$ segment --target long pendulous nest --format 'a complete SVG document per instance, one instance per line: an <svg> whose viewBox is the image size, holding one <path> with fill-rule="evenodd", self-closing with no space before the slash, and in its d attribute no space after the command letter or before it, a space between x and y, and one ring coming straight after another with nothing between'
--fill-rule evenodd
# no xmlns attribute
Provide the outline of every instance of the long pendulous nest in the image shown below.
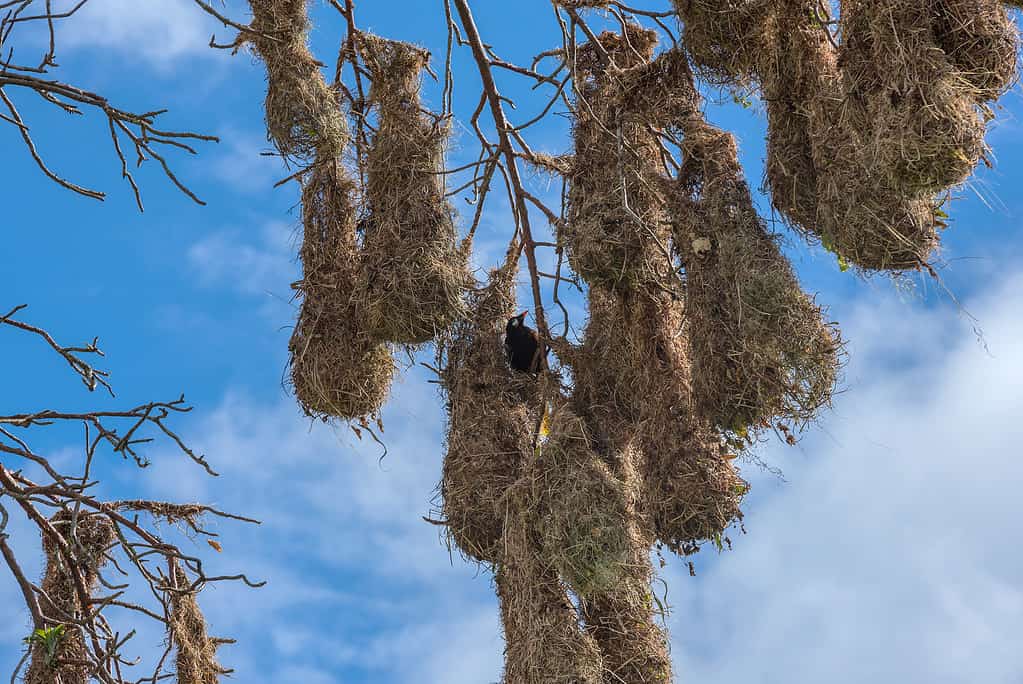
<svg viewBox="0 0 1023 684"><path fill-rule="evenodd" d="M571 267L590 284L598 284L612 290L627 290L646 280L663 276L658 272L657 253L651 244L666 240L666 227L657 175L660 158L656 141L641 116L632 116L616 96L620 89L616 80L619 69L630 69L650 62L656 42L656 33L630 24L624 34L605 32L598 39L603 52L590 43L579 48L575 67L578 92L573 133L575 150L569 181L567 221L561 227L561 238L566 245Z"/></svg>
<svg viewBox="0 0 1023 684"><path fill-rule="evenodd" d="M255 49L267 68L268 85L265 106L268 137L284 158L306 163L316 158L339 158L347 142L348 132L337 93L326 84L318 64L307 46L308 21L306 0L249 0L254 17L251 26L255 33L252 39Z"/></svg>
<svg viewBox="0 0 1023 684"><path fill-rule="evenodd" d="M789 224L812 241L818 241L845 262L867 271L900 271L917 269L926 263L938 245L934 209L931 199L907 197L878 170L870 120L859 92L851 83L866 83L871 73L861 62L837 55L822 24L809 18L812 0L782 0L771 24L777 49L767 54L762 68L769 123L767 175L773 203ZM846 31L842 38L855 44L862 32ZM847 11L842 20L851 20Z"/></svg>
<svg viewBox="0 0 1023 684"><path fill-rule="evenodd" d="M500 600L502 624L505 638L505 668L503 680L506 684L532 684L538 682L557 684L601 684L606 681L600 652L592 636L583 632L579 624L579 615L558 575L558 570L543 553L528 483L527 487L517 486L506 499L509 512L500 557L495 569L497 592Z"/></svg>
<svg viewBox="0 0 1023 684"><path fill-rule="evenodd" d="M655 599L652 588L654 573L649 554L653 538L649 520L643 516L644 503L643 474L637 469L643 458L639 451L631 447L624 447L613 460L611 469L623 485L627 494L625 520L629 543L625 563L618 581L610 591L596 592L580 598L580 607L586 631L599 646L605 669L605 681L638 684L653 682L669 684L672 680L667 634L658 621L658 614L663 615L664 606Z"/></svg>
<svg viewBox="0 0 1023 684"><path fill-rule="evenodd" d="M52 654L48 654L43 644L37 642L32 645L30 666L23 679L28 684L50 684L57 681L63 684L87 684L90 680L90 653L81 628L69 623L69 619L84 619L94 607L84 605L78 587L83 587L89 600L98 585L100 568L106 563L105 552L116 539L113 525L105 515L79 512L76 518L70 511L60 511L49 521L60 536L67 553L71 555L71 564L58 542L47 533L43 532L43 549L46 560L45 572L41 585L43 593L39 601L40 610L47 619L46 628L55 628L62 625L63 631Z"/></svg>
<svg viewBox="0 0 1023 684"><path fill-rule="evenodd" d="M176 650L175 663L177 684L218 684L222 675L229 673L216 660L217 641L208 635L205 618L196 600L196 590L190 586L186 574L177 561L171 563L170 620L168 624L169 634Z"/></svg>
<svg viewBox="0 0 1023 684"><path fill-rule="evenodd" d="M303 279L299 286L303 299L297 323L289 344L291 356L291 380L296 396L306 413L312 416L353 420L377 413L387 398L395 369L393 357L387 346L372 339L366 331L364 307L356 289L360 266L360 256L356 240L354 201L355 186L338 162L326 161L315 166L306 180L302 195L303 241L300 253L303 269Z"/></svg>
<svg viewBox="0 0 1023 684"><path fill-rule="evenodd" d="M742 432L779 419L800 427L812 420L820 409L830 403L840 361L838 329L825 321L822 310L803 292L790 265L755 208L739 162L734 136L694 117L685 126L683 148L684 159L674 211L674 244L686 271L686 315L692 372L692 389L697 412L721 430Z"/></svg>
<svg viewBox="0 0 1023 684"><path fill-rule="evenodd" d="M749 87L756 77L758 64L762 52L768 48L766 25L773 4L772 0L671 0L683 24L682 41L702 78L711 84Z"/></svg>
<svg viewBox="0 0 1023 684"><path fill-rule="evenodd" d="M628 455L635 457L642 492L639 498L641 513L661 541L679 553L699 542L715 538L741 516L740 503L748 488L733 467L719 432L697 415L689 359L690 345L683 327L684 313L681 303L665 293L650 293L625 301L591 289L589 318L582 347L570 362L576 383L573 394L574 403L592 419L591 433L606 433L604 453L613 463Z"/></svg>
<svg viewBox="0 0 1023 684"><path fill-rule="evenodd" d="M414 345L428 341L463 313L463 293L469 282L466 254L458 249L452 208L445 199L444 149L449 130L446 122L420 110L421 71L427 66L429 54L418 46L362 34L357 42L373 81L369 96L378 113L378 126L367 156L366 218L364 222L364 270L361 289L369 330L378 340Z"/></svg>
<svg viewBox="0 0 1023 684"><path fill-rule="evenodd" d="M522 476L524 464L532 451L532 432L535 422L534 381L530 376L512 371L506 363L503 343L505 322L514 314L516 269L510 264L492 272L489 283L470 298L469 316L456 322L444 338L440 349L443 366L442 380L448 412L447 446L440 489L443 515L451 539L462 552L478 561L493 562L497 560L509 514L507 494L513 484Z"/></svg>

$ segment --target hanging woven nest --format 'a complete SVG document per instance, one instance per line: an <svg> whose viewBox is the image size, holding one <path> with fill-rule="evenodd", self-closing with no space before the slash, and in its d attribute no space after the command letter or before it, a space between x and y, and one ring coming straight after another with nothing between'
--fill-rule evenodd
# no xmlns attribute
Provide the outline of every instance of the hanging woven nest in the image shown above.
<svg viewBox="0 0 1023 684"><path fill-rule="evenodd" d="M523 465L532 452L532 431L536 421L535 379L508 368L503 347L503 335L506 322L514 314L516 269L511 264L492 272L488 285L475 293L470 301L468 318L457 321L440 345L439 354L443 370L442 379L448 413L447 446L440 489L443 515L452 541L466 555L479 561L495 562L499 554L509 513L507 495L510 488L522 475Z"/></svg>
<svg viewBox="0 0 1023 684"><path fill-rule="evenodd" d="M308 22L306 0L248 0L253 13L251 40L257 53L266 66L268 81L265 107L268 136L283 157L307 164L317 157L332 159L340 157L348 139L348 132L337 93L326 84L319 66L307 46Z"/></svg>
<svg viewBox="0 0 1023 684"><path fill-rule="evenodd" d="M416 345L430 340L464 313L463 294L470 281L466 253L459 250L452 208L445 199L444 150L449 131L448 123L421 110L421 71L427 66L429 54L418 46L361 34L357 42L373 81L369 97L378 114L378 125L367 155L366 218L363 224L363 273L360 292L369 331L380 341Z"/></svg>
<svg viewBox="0 0 1023 684"><path fill-rule="evenodd" d="M763 97L767 103L768 125L766 176L773 204L789 224L805 232L813 232L818 222L818 200L816 190L818 170L814 162L814 149L810 131L809 103L819 96L823 75L833 70L834 58L824 27L812 20L817 3L812 0L779 0L767 28L771 48L762 52L760 68L763 81Z"/></svg>
<svg viewBox="0 0 1023 684"><path fill-rule="evenodd" d="M305 182L302 199L303 241L300 253L304 278L298 285L303 297L298 320L289 344L292 387L303 409L309 416L353 420L377 414L387 398L395 370L394 360L388 347L373 340L366 332L362 304L354 289L360 269L360 255L356 241L353 197L356 188L338 163L328 161L315 166Z"/></svg>
<svg viewBox="0 0 1023 684"><path fill-rule="evenodd" d="M216 661L217 641L208 635L205 619L196 600L196 590L190 586L187 576L177 561L171 561L170 620L168 624L169 637L175 648L176 680L178 684L219 684L222 675L230 673Z"/></svg>
<svg viewBox="0 0 1023 684"><path fill-rule="evenodd" d="M830 404L839 365L840 340L836 326L826 322L822 311L801 288L791 266L755 208L739 162L734 136L693 117L684 128L683 160L674 212L674 245L685 268L688 337L694 399L697 412L720 430L744 433L779 420L800 428L815 418L820 408Z"/></svg>
<svg viewBox="0 0 1023 684"><path fill-rule="evenodd" d="M949 61L949 57L935 42L935 15L931 3L894 0L848 0L843 5L841 66L845 69L846 85L851 101L861 108L870 133L865 139L867 158L892 188L910 198L925 198L964 181L969 177L984 152L985 119L977 107L978 91Z"/></svg>
<svg viewBox="0 0 1023 684"><path fill-rule="evenodd" d="M589 283L600 285L610 290L629 290L639 283L663 276L663 266L652 243L666 239L666 225L663 213L663 200L657 180L660 151L642 116L635 116L623 109L617 96L619 69L631 69L650 62L656 41L656 33L629 24L626 35L604 32L599 38L603 53L588 43L579 47L574 71L578 95L573 132L575 151L569 182L567 221L560 227L560 239L566 244L570 266ZM605 53L611 62L603 62Z"/></svg>

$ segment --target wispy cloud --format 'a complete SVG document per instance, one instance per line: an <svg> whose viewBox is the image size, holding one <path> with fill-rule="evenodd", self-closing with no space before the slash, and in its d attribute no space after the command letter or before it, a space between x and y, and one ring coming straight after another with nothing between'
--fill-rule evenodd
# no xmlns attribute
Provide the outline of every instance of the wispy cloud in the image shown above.
<svg viewBox="0 0 1023 684"><path fill-rule="evenodd" d="M157 67L169 67L180 62L183 57L215 58L223 52L210 49L208 44L212 32L223 29L190 0L100 0L87 3L70 21L60 24L60 44L66 48L102 48L139 58ZM232 9L237 9L237 3L232 3Z"/></svg>
<svg viewBox="0 0 1023 684"><path fill-rule="evenodd" d="M201 285L211 287L223 287L237 294L256 295L268 293L286 294L289 284L299 277L299 269L294 256L295 247L294 228L282 222L272 221L264 223L258 230L228 229L210 234L191 246L188 251L187 258Z"/></svg>

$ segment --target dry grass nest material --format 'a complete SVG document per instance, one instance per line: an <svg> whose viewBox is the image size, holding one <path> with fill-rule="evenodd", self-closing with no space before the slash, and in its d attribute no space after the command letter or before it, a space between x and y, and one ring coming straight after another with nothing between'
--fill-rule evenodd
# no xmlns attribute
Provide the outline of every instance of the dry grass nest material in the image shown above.
<svg viewBox="0 0 1023 684"><path fill-rule="evenodd" d="M671 0L684 26L682 41L703 78L712 84L749 87L757 74L758 62L769 46L766 33L766 24L774 3L770 0Z"/></svg>
<svg viewBox="0 0 1023 684"><path fill-rule="evenodd" d="M175 577L174 588L170 593L170 621L168 627L171 639L176 649L176 668L177 684L217 684L220 680L220 675L228 673L216 660L217 640L210 638L207 633L206 622L196 600L195 591L191 589L184 572L176 561L172 565Z"/></svg>
<svg viewBox="0 0 1023 684"><path fill-rule="evenodd" d="M617 108L624 113L658 127L671 127L693 115L699 108L699 98L695 88L687 54L679 47L660 52L652 61L618 72L609 83Z"/></svg>
<svg viewBox="0 0 1023 684"><path fill-rule="evenodd" d="M645 430L641 443L644 454L644 486L645 508L658 538L672 552L685 555L696 551L702 542L713 541L720 544L721 536L728 527L742 518L741 502L750 488L733 466L732 455L728 453L722 443L720 434L704 422L690 418L674 422L674 428L669 432Z"/></svg>
<svg viewBox="0 0 1023 684"><path fill-rule="evenodd" d="M934 18L933 29L937 44L946 54L961 76L977 90L978 99L993 100L1006 91L1017 79L1019 43L1019 29L999 0L936 0L932 8Z"/></svg>
<svg viewBox="0 0 1023 684"><path fill-rule="evenodd" d="M656 245L666 237L666 223L663 210L664 200L657 181L659 150L643 119L624 110L615 96L617 70L606 71L592 46L588 44L579 48L579 100L576 104L576 119L573 132L575 145L574 163L569 178L568 213L561 237L567 245L570 265L589 283L601 285L612 290L630 290L645 281L662 278L666 265ZM657 34L637 29L625 35L604 32L599 39L610 58L623 69L649 63Z"/></svg>
<svg viewBox="0 0 1023 684"><path fill-rule="evenodd" d="M674 212L674 243L685 269L688 335L694 400L698 413L721 430L741 433L779 419L801 427L813 419L821 407L830 403L839 365L841 344L836 326L825 322L822 311L801 288L792 269L755 208L740 165L734 136L695 118L686 126L683 147L684 160Z"/></svg>
<svg viewBox="0 0 1023 684"><path fill-rule="evenodd" d="M550 418L550 436L530 469L531 486L538 517L537 530L545 557L549 559L565 580L580 597L590 597L615 591L630 559L629 552L634 541L628 522L628 493L623 482L613 474L592 448L584 421L566 407L558 407Z"/></svg>
<svg viewBox="0 0 1023 684"><path fill-rule="evenodd" d="M524 684L538 682L557 684L600 684L605 681L600 652L592 637L581 630L578 615L554 566L543 553L528 487L515 487L507 498L509 514L501 556L495 573L506 645L504 681L508 684Z"/></svg>
<svg viewBox="0 0 1023 684"><path fill-rule="evenodd" d="M356 242L353 198L355 186L337 163L316 166L304 186L302 199L304 232L300 255L303 265L303 279L300 284L303 300L298 320L289 344L292 383L296 396L306 413L312 416L353 420L377 413L387 398L395 367L389 347L370 338L365 329L362 304L355 289L360 265L360 256Z"/></svg>
<svg viewBox="0 0 1023 684"><path fill-rule="evenodd" d="M65 631L59 640L51 661L41 643L33 646L29 668L25 675L25 684L50 684L57 681L67 684L86 684L90 679L88 666L76 664L56 664L60 661L89 662L90 656L81 628L67 622L67 615L82 619L87 614L78 594L75 574L79 577L87 593L91 596L97 585L99 569L107 561L103 553L116 539L113 525L105 515L79 512L76 520L70 511L62 510L49 520L74 559L74 575L57 541L44 532L42 541L46 564L41 587L46 598L40 597L39 606L43 615L48 618L46 626L65 625Z"/></svg>
<svg viewBox="0 0 1023 684"><path fill-rule="evenodd" d="M406 344L418 344L430 340L464 312L462 295L469 283L466 253L459 249L452 209L445 198L444 148L449 126L420 110L420 78L430 56L420 47L363 34L359 39L360 50L373 79L369 100L377 107L378 127L368 153L366 198L367 212L363 235L364 269L360 295L365 306L367 328L378 340Z"/></svg>
<svg viewBox="0 0 1023 684"><path fill-rule="evenodd" d="M583 345L571 361L575 383L573 402L599 427L606 427L615 443L605 450L607 460L616 450L636 456L642 484L640 509L659 539L677 552L718 535L741 515L740 504L747 487L733 468L717 431L712 429L709 422L696 416L688 355L690 346L683 325L686 316L681 303L665 293L646 294L628 302L591 289L590 314Z"/></svg>
<svg viewBox="0 0 1023 684"><path fill-rule="evenodd" d="M769 105L767 179L774 205L792 227L839 256L841 265L850 264L867 271L901 271L921 268L938 244L933 207L928 200L911 198L896 188L876 167L870 133L872 122L868 121L861 97L847 96L849 79L865 79L844 56L840 77L838 57L822 27L811 20L806 0L786 0L770 24L777 49L770 53L763 67L765 96ZM852 41L863 32L852 32L844 37Z"/></svg>
<svg viewBox="0 0 1023 684"><path fill-rule="evenodd" d="M443 516L451 539L468 556L480 561L493 562L497 559L509 513L507 495L510 488L522 475L523 465L532 452L532 430L535 423L535 380L510 370L505 360L503 334L506 321L514 314L516 269L509 265L492 272L490 282L471 296L469 317L458 320L442 341L439 351L448 416L447 447L440 490Z"/></svg>
<svg viewBox="0 0 1023 684"><path fill-rule="evenodd" d="M811 19L817 5L813 0L779 0L766 29L770 48L763 51L759 68L763 79L763 95L767 103L768 127L766 175L774 206L791 224L812 231L817 223L816 169L813 154L813 142L810 135L808 104L820 93L823 75L833 70L835 56L827 37L825 29Z"/></svg>
<svg viewBox="0 0 1023 684"><path fill-rule="evenodd" d="M265 106L268 137L285 158L307 163L316 157L333 159L340 157L349 136L337 92L328 86L317 63L307 46L308 20L305 0L249 0L254 15L251 27L256 33L252 39L256 51L267 67L268 83Z"/></svg>
<svg viewBox="0 0 1023 684"><path fill-rule="evenodd" d="M629 533L628 561L625 565L621 577L613 590L581 598L580 605L586 632L593 637L600 648L605 668L605 681L637 683L656 682L671 683L671 663L665 631L659 626L657 613L665 608L653 595L651 586L654 575L649 552L653 537L647 520L641 513L642 476L638 467L643 455L631 445L622 448L613 465L614 474L623 482L628 495L626 523Z"/></svg>
<svg viewBox="0 0 1023 684"><path fill-rule="evenodd" d="M962 182L970 175L984 152L985 119L976 104L979 98L976 87L953 66L948 56L935 42L934 9L930 3L895 0L851 0L843 4L841 64L845 75L849 106L860 108L862 120L869 132L867 156L893 188L911 198L923 198Z"/></svg>

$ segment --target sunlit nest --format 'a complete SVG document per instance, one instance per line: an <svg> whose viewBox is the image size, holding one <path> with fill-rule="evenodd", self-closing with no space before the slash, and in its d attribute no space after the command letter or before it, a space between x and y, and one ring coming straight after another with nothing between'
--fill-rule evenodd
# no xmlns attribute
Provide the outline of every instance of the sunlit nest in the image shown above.
<svg viewBox="0 0 1023 684"><path fill-rule="evenodd" d="M366 331L362 303L354 292L361 266L356 237L353 197L355 186L338 163L318 164L306 179L303 191L303 241L300 253L304 277L298 286L303 298L298 320L289 343L291 358L291 380L296 396L306 413L314 417L353 420L376 414L386 400L395 369L394 361L389 346L373 340Z"/></svg>
<svg viewBox="0 0 1023 684"><path fill-rule="evenodd" d="M657 179L661 152L643 117L629 116L614 96L619 70L602 67L593 46L587 44L579 48L580 67L576 77L583 75L575 108L574 140L575 153L569 179L567 219L560 228L561 238L567 246L570 266L589 283L600 285L612 290L629 290L641 283L663 278L670 267L661 248L666 242L667 228L663 208L664 201ZM627 40L619 34L603 33L600 41L610 59L628 69L649 62L657 35L636 28L629 31Z"/></svg>
<svg viewBox="0 0 1023 684"><path fill-rule="evenodd" d="M650 429L644 431L641 444L644 452L644 492L645 508L658 538L668 549L679 554L687 554L698 549L701 542L712 541L719 543L725 530L742 518L741 503L749 488L733 465L734 454L727 451L718 432L700 421L690 418L682 421L675 420L671 432L660 432Z"/></svg>
<svg viewBox="0 0 1023 684"><path fill-rule="evenodd" d="M762 68L768 113L767 182L772 192L772 203L790 225L812 242L819 242L843 261L866 271L903 271L921 268L931 257L938 243L934 207L929 200L910 197L878 169L873 127L862 99L847 85L853 77L866 84L875 73L843 51L840 63L823 27L809 15L806 0L789 0L772 19L772 32L777 49L766 55ZM842 35L849 45L857 46L862 32L850 30ZM854 16L849 9L843 18L850 22Z"/></svg>
<svg viewBox="0 0 1023 684"><path fill-rule="evenodd" d="M980 97L975 86L953 67L948 56L935 44L933 8L924 2L918 5L892 0L851 0L843 5L841 62L847 76L846 85L850 106L861 107L868 135L866 155L891 187L913 200L927 197L964 181L969 177L984 152L985 119L976 104Z"/></svg>
<svg viewBox="0 0 1023 684"><path fill-rule="evenodd" d="M504 325L515 312L515 267L511 263L491 273L489 284L471 295L468 316L459 320L437 341L442 370L442 386L448 412L447 446L440 489L443 515L451 539L462 552L477 561L496 562L502 545L502 537L509 513L508 490L523 475L523 465L532 452L532 434L536 421L535 380L530 376L512 371L506 363L503 342Z"/></svg>
<svg viewBox="0 0 1023 684"><path fill-rule="evenodd" d="M282 156L307 164L318 156L325 159L339 158L347 142L348 132L337 92L327 85L319 66L306 44L309 26L306 0L250 0L253 13L253 42L256 51L266 65L268 82L265 106L268 136Z"/></svg>
<svg viewBox="0 0 1023 684"><path fill-rule="evenodd" d="M495 579L505 640L505 668L503 681L508 683L547 682L569 684L600 684L605 681L603 664L599 650L592 637L580 628L579 616L554 565L543 553L528 483L522 481L506 496L507 518L499 559L495 566Z"/></svg>
<svg viewBox="0 0 1023 684"><path fill-rule="evenodd" d="M458 248L453 209L445 199L444 150L449 130L448 123L420 110L421 71L427 64L429 54L417 46L363 34L359 38L360 51L373 80L369 98L378 111L377 129L367 155L366 217L363 226L363 269L359 296L364 307L368 331L380 341L416 345L431 339L464 312L463 295L469 281L466 253Z"/></svg>
<svg viewBox="0 0 1023 684"><path fill-rule="evenodd" d="M565 406L560 406L550 418L550 436L527 472L538 516L537 530L545 557L549 559L562 577L580 597L590 597L616 591L629 563L630 550L635 541L629 522L628 503L631 497L624 484L593 449L584 421Z"/></svg>
<svg viewBox="0 0 1023 684"><path fill-rule="evenodd" d="M821 408L830 404L840 362L841 343L836 326L825 321L823 312L801 288L790 264L756 210L743 174L733 136L695 117L684 127L683 162L673 214L674 245L685 269L686 317L693 399L698 414L723 431L745 433L780 421L799 429L812 421Z"/></svg>
<svg viewBox="0 0 1023 684"><path fill-rule="evenodd" d="M767 104L768 126L766 172L766 182L771 191L772 204L789 223L812 232L817 224L816 168L814 162L813 142L810 133L808 105L814 98L819 97L824 75L834 70L835 55L824 28L812 19L812 12L817 3L812 0L779 0L766 28L770 48L762 51L758 68L762 79L763 96Z"/></svg>
<svg viewBox="0 0 1023 684"><path fill-rule="evenodd" d="M1019 30L1000 0L938 0L932 3L933 26L936 42L962 77L976 88L978 99L995 100L1017 80L1019 44Z"/></svg>
<svg viewBox="0 0 1023 684"><path fill-rule="evenodd" d="M190 584L185 573L178 562L174 561L171 565L173 576L168 592L170 597L170 610L168 626L169 636L176 650L175 667L177 684L218 684L221 676L229 672L218 663L216 656L218 640L211 638L207 633L206 622L196 600L196 591Z"/></svg>
<svg viewBox="0 0 1023 684"><path fill-rule="evenodd" d="M48 627L63 625L64 633L58 638L51 656L43 644L37 641L32 644L30 665L24 679L27 684L51 684L56 681L66 684L87 684L90 680L90 653L82 627L68 622L68 617L85 617L92 614L93 606L84 606L79 593L79 582L90 600L98 585L100 568L106 563L105 551L117 540L113 525L105 515L61 510L48 521L61 537L69 559L61 549L61 545L44 530L42 544L46 561L39 606Z"/></svg>
<svg viewBox="0 0 1023 684"><path fill-rule="evenodd" d="M671 0L684 26L682 41L702 78L711 84L745 87L750 87L757 76L758 63L764 51L770 49L766 27L768 18L775 3L771 0Z"/></svg>

